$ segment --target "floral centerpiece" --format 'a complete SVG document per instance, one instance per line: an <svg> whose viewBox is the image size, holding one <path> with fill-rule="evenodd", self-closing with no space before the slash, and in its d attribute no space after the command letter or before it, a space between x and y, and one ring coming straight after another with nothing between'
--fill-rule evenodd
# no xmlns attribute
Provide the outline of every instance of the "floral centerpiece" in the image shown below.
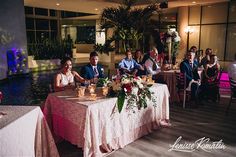
<svg viewBox="0 0 236 157"><path fill-rule="evenodd" d="M109 77L105 78L99 78L97 83L96 84L97 87L106 87L112 82L107 78Z"/></svg>
<svg viewBox="0 0 236 157"><path fill-rule="evenodd" d="M181 38L180 37L177 31L173 30L169 30L162 36L162 40L165 47L165 50L168 54L169 52L169 59L172 59L172 64L175 64L176 57L177 55L177 51L179 47Z"/></svg>
<svg viewBox="0 0 236 157"><path fill-rule="evenodd" d="M127 104L126 108L129 110L131 110L135 108L141 109L142 108L146 108L147 106L147 101L148 99L152 101L153 102L155 102L155 100L153 96L154 93L149 90L149 88L153 85L149 85L145 82L139 77L135 77L131 75L122 75L121 78L117 78L114 80L112 82L110 86L111 88L110 92L110 96L117 96L118 98L117 103L118 107L118 111L121 112L123 108L125 99L127 99Z"/></svg>

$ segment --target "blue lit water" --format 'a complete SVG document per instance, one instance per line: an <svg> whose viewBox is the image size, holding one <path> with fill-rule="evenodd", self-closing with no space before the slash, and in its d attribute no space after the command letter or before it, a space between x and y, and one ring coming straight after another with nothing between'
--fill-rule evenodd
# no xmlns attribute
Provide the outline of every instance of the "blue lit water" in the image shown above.
<svg viewBox="0 0 236 157"><path fill-rule="evenodd" d="M49 92L49 84L52 83L53 77L55 75L56 71L46 71L48 72L33 73L27 74L29 75L20 76L16 76L8 79L0 83L0 91L2 91L3 95L3 99L2 104L9 105L31 105L38 104L45 100Z"/></svg>
<svg viewBox="0 0 236 157"><path fill-rule="evenodd" d="M0 82L0 90L3 94L3 98L2 105L34 105L43 103L47 97L47 96L49 92L49 84L52 84L53 82L54 75L56 74L58 70L53 70L49 71L46 71L29 73L29 74L21 76L16 76L9 78L6 80ZM79 71L79 67L74 70Z"/></svg>

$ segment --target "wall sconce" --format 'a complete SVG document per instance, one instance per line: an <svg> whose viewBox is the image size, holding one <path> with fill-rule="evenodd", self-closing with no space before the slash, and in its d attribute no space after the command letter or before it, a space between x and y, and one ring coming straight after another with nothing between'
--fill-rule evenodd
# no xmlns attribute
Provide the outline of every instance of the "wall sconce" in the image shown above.
<svg viewBox="0 0 236 157"><path fill-rule="evenodd" d="M184 29L184 31L187 35L187 52L189 49L189 34L193 33L194 31L192 27L188 26Z"/></svg>

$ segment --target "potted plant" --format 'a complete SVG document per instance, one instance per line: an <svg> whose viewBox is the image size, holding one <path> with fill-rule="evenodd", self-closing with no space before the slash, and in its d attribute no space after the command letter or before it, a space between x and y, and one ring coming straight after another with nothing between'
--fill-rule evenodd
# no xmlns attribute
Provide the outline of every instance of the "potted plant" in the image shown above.
<svg viewBox="0 0 236 157"><path fill-rule="evenodd" d="M143 35L145 34L147 24L153 14L154 11L157 11L158 7L158 5L154 4L152 4L144 8L135 9L131 9L131 7L138 1L136 0L123 0L123 1L122 5L117 8L111 8L111 7L103 9L101 20L101 29L107 29L112 28L114 31L112 38L108 40L110 40L115 41L116 51L119 52L119 51L124 52L128 49L135 50L135 49L140 48L140 44L138 44L142 42ZM108 41L110 42L109 44L113 42ZM120 49L119 45L121 45Z"/></svg>

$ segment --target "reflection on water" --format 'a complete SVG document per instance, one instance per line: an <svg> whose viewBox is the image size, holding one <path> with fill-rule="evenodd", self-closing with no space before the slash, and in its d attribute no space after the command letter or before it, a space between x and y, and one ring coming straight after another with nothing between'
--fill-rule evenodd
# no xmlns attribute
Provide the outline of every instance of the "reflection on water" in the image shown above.
<svg viewBox="0 0 236 157"><path fill-rule="evenodd" d="M3 99L2 104L5 105L33 105L41 103L45 100L49 92L49 84L53 84L53 79L58 70L53 70L49 71L46 71L30 73L30 74L22 76L14 76L16 77L9 78L5 81L0 82L0 91L2 91L3 95ZM74 69L79 72L80 68L81 67L78 67Z"/></svg>
<svg viewBox="0 0 236 157"><path fill-rule="evenodd" d="M55 75L56 71L48 71L44 72L36 73L31 73L27 75L21 76L12 77L5 81L0 83L0 89L3 93L3 99L2 104L17 105L31 105L40 103L45 100L49 92L49 85L53 80L53 76Z"/></svg>

